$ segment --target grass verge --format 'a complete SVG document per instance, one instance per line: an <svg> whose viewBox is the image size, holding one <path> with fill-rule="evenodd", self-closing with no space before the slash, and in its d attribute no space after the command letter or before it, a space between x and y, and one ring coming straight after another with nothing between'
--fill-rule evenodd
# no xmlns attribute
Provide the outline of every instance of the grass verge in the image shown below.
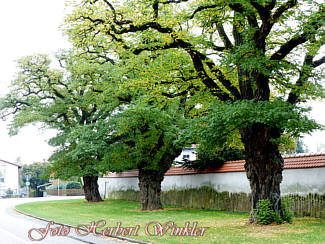
<svg viewBox="0 0 325 244"><path fill-rule="evenodd" d="M293 224L271 225L266 226L254 225L247 225L248 217L248 213L239 213L211 210L203 210L180 208L165 206L164 210L140 212L139 203L120 200L108 200L98 203L87 203L84 199L72 200L38 202L28 203L16 206L17 210L53 221L73 225L89 225L93 221L105 220L107 222L105 227L116 227L118 222L121 222L121 227L134 227L139 224L139 230L136 236L132 235L127 237L153 243L195 243L199 244L206 243L284 243L325 243L325 220L313 218L294 218ZM174 222L177 227L184 227L188 221L191 228L194 222L197 222L197 230L201 227L208 227L203 236L178 236L172 235L172 229L168 230L164 235L152 236L148 236L145 232L146 225L152 221L163 224L169 221ZM155 232L152 224L148 229L151 234Z"/></svg>

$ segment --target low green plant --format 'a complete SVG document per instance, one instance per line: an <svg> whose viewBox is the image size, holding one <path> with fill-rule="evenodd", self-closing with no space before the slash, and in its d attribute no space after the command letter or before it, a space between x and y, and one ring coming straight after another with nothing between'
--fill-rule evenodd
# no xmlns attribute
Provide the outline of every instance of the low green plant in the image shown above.
<svg viewBox="0 0 325 244"><path fill-rule="evenodd" d="M49 189L54 189L52 190L61 189L59 190L63 189L66 189L66 185L61 183L59 185L55 184L57 185L51 185L46 188Z"/></svg>
<svg viewBox="0 0 325 244"><path fill-rule="evenodd" d="M275 222L278 224L284 223L282 222L292 223L293 214L290 210L290 208L289 199L283 200L281 204L282 210L282 215L278 212L273 211L271 202L267 199L263 200L259 200L258 204L257 205L257 209L254 210L254 214L256 215L258 222L265 225Z"/></svg>
<svg viewBox="0 0 325 244"><path fill-rule="evenodd" d="M82 187L82 186L79 182L73 181L69 181L66 185L66 189L81 189Z"/></svg>
<svg viewBox="0 0 325 244"><path fill-rule="evenodd" d="M279 224L283 223L283 220L279 212L275 212L274 217L274 223L275 221L278 225Z"/></svg>
<svg viewBox="0 0 325 244"><path fill-rule="evenodd" d="M276 217L276 213L273 211L271 203L269 200L265 199L266 200L259 200L259 201L257 205L257 209L254 209L254 213L256 216L259 223L266 225L271 223L275 221L277 217L277 221L279 221L278 217L279 218L282 219L281 216Z"/></svg>
<svg viewBox="0 0 325 244"><path fill-rule="evenodd" d="M281 207L282 205L282 219L283 221L288 223L292 223L293 218L293 214L290 210L290 199L284 199L286 200L282 200Z"/></svg>

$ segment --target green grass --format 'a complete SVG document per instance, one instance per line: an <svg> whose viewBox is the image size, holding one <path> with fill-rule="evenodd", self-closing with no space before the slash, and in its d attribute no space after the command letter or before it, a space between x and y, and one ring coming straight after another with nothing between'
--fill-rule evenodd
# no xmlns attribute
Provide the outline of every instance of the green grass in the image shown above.
<svg viewBox="0 0 325 244"><path fill-rule="evenodd" d="M123 227L132 227L140 224L140 229L137 236L129 236L130 238L157 243L225 243L309 243L325 243L325 220L313 218L294 218L293 224L271 225L267 226L253 225L247 225L248 217L248 213L238 213L221 211L189 209L164 206L165 210L140 212L138 202L129 202L121 200L109 200L99 203L88 203L84 200L79 200L52 201L28 203L16 206L18 210L37 216L58 222L74 225L88 224L92 221L106 220L106 227L116 227L117 222L121 222ZM151 237L146 235L144 230L147 223L154 221L164 224L168 221L173 221L179 227L183 227L188 220L192 225L194 221L198 222L198 227L210 227L203 236L171 236L169 232L162 236L155 236Z"/></svg>

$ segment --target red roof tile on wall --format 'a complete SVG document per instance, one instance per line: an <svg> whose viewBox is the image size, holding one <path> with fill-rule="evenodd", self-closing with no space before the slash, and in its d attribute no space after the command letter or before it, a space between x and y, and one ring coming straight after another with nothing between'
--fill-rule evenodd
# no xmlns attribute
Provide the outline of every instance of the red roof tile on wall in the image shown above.
<svg viewBox="0 0 325 244"><path fill-rule="evenodd" d="M302 155L284 156L284 169L293 169L310 168L325 167L325 153L322 154ZM177 175L200 174L214 173L237 172L244 172L245 170L244 168L245 160L240 160L234 161L225 162L220 168L216 169L207 169L202 171L198 171L191 169L187 169L183 167L172 167L167 171L165 175ZM124 177L138 177L138 170L131 170L126 172L118 173L108 173L105 177L111 178Z"/></svg>

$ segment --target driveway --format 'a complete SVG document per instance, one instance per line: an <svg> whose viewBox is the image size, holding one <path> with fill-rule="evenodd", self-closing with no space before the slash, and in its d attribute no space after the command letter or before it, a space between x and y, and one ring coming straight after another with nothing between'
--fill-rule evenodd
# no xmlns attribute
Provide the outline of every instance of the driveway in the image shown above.
<svg viewBox="0 0 325 244"><path fill-rule="evenodd" d="M107 238L96 237L93 235L88 235L83 237L75 233L75 231L71 231L67 236L51 236L49 233L42 241L32 241L28 236L29 231L32 238L36 239L42 236L35 230L39 230L41 228L46 228L49 222L47 222L30 217L18 213L14 210L14 206L22 203L38 201L57 200L63 200L68 199L79 198L81 197L46 197L44 198L22 198L0 199L0 243L9 244L25 244L29 243L52 244L79 244L83 243L96 244L117 244L128 243L128 242L106 237ZM62 227L57 225L55 225L50 227ZM30 232L31 229L34 229L35 231Z"/></svg>

